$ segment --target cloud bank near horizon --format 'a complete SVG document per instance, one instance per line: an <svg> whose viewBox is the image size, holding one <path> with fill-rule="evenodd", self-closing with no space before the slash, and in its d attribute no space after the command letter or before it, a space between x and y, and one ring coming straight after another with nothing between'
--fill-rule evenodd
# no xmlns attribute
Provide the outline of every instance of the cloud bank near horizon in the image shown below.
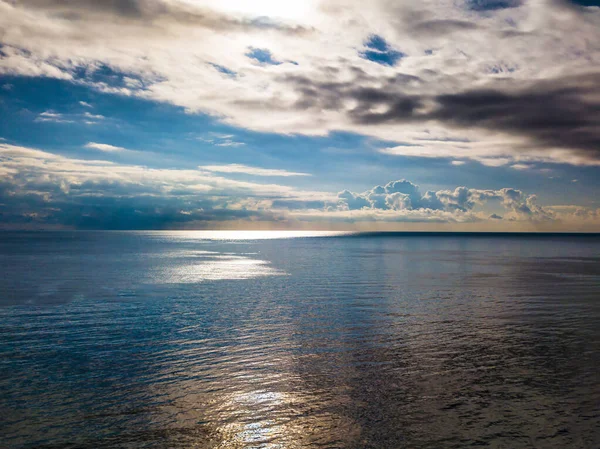
<svg viewBox="0 0 600 449"><path fill-rule="evenodd" d="M82 229L167 229L209 227L228 222L250 227L256 222L269 222L275 227L292 228L317 226L322 223L350 227L364 223L424 223L443 224L494 223L501 221L515 225L594 225L600 217L600 209L572 206L542 206L537 204L535 196L510 187L497 190L476 189L459 186L454 189L422 192L418 186L407 180L393 181L361 193L345 190L338 193L302 190L284 185L242 181L217 175L200 167L196 170L172 169L152 169L138 165L120 164L103 160L70 158L35 149L0 143L0 211L3 227L62 227ZM490 207L503 213L491 212Z"/></svg>

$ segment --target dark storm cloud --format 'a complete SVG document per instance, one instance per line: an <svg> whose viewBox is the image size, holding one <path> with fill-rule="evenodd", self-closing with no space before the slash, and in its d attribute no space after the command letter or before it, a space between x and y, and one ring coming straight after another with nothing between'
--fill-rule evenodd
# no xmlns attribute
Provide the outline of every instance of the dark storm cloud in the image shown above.
<svg viewBox="0 0 600 449"><path fill-rule="evenodd" d="M436 96L410 95L402 92L407 83L420 83L418 78L408 78L399 83L396 79L388 78L379 88L363 87L358 83L315 82L307 78L290 76L286 79L300 95L296 108L325 110L339 108L347 100L352 100L355 106L347 111L348 116L355 124L370 125L435 121L458 128L476 128L528 138L528 147L541 150L555 148L575 150L582 156L592 159L600 159L600 98L597 93L600 86L600 72L532 82L520 88L483 88ZM527 148L514 148L517 152Z"/></svg>
<svg viewBox="0 0 600 449"><path fill-rule="evenodd" d="M456 94L444 95L437 97L438 108L428 116L445 123L462 127L475 127L525 136L536 142L538 146L577 149L595 158L600 157L600 99L597 94L600 83L600 74L587 75L539 82L529 87L513 92L489 89L483 90L474 90Z"/></svg>
<svg viewBox="0 0 600 449"><path fill-rule="evenodd" d="M69 20L78 21L112 20L140 22L147 24L163 24L172 22L184 25L197 26L224 32L233 31L269 30L270 29L293 34L301 34L310 30L301 26L291 26L263 17L238 17L223 15L211 10L200 9L192 5L181 2L169 2L162 0L22 0L16 5L45 11Z"/></svg>
<svg viewBox="0 0 600 449"><path fill-rule="evenodd" d="M379 95L374 95L374 92L365 91L365 89L359 89L354 94L353 98L359 101L359 106L353 109L349 114L352 120L358 123L367 124L372 124L383 123L391 121L408 121L416 118L418 114L417 110L422 104L422 99L417 96L412 96L400 94L395 95L387 101L382 101ZM377 112L373 112L371 108L378 105L383 105L387 107L386 111L381 113Z"/></svg>
<svg viewBox="0 0 600 449"><path fill-rule="evenodd" d="M395 117L403 117L408 120L414 117L416 108L421 105L421 97L402 93L398 89L419 85L423 82L419 77L400 73L383 79L368 75L357 67L354 71L356 77L351 81L346 82L330 81L318 81L302 75L289 74L279 77L279 81L286 83L299 94L299 99L294 106L298 109L314 109L322 111L331 110L341 110L346 100L354 100L358 105L347 113L356 122L375 120L381 123L391 120ZM371 108L388 105L388 111L377 118L370 114ZM369 87L369 84L381 83L382 87Z"/></svg>

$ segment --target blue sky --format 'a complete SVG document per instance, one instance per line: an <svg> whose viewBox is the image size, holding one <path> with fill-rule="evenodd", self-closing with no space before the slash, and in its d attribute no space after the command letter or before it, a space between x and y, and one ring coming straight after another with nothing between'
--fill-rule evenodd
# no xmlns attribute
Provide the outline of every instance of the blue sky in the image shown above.
<svg viewBox="0 0 600 449"><path fill-rule="evenodd" d="M355 1L303 2L284 11L274 2L239 3L232 0L218 7L200 1L102 2L74 5L48 1L0 2L0 25L5 31L0 40L0 210L3 228L173 229L178 228L280 228L598 230L600 173L598 96L600 8L572 2L538 2L514 1L418 2L393 6L375 1L366 14Z"/></svg>

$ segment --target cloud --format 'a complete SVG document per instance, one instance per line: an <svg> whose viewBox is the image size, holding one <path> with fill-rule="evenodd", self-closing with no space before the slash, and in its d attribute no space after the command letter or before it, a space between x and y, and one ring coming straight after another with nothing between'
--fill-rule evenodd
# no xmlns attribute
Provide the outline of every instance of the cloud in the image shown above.
<svg viewBox="0 0 600 449"><path fill-rule="evenodd" d="M225 134L212 132L196 138L199 140L206 143L221 147L235 147L246 146L245 142L242 142L234 139L235 136L232 134Z"/></svg>
<svg viewBox="0 0 600 449"><path fill-rule="evenodd" d="M348 131L395 143L388 154L481 161L487 164L509 164L545 161L582 165L599 165L599 101L596 92L600 74L600 9L583 8L566 1L523 2L508 0L425 0L418 2L372 1L367 9L359 0L334 0L306 7L302 15L284 20L247 14L249 10L226 9L220 2L158 1L89 1L27 0L19 3L0 1L0 73L24 76L44 76L62 79L111 94L133 96L180 106L190 113L206 113L229 125L267 133L323 135L336 131ZM280 63L293 59L297 64Z"/></svg>
<svg viewBox="0 0 600 449"><path fill-rule="evenodd" d="M347 210L358 210L371 207L371 202L367 198L362 195L351 192L347 190L338 193L338 197L341 206Z"/></svg>
<svg viewBox="0 0 600 449"><path fill-rule="evenodd" d="M439 36L451 34L457 32L465 32L479 29L478 26L473 22L461 20L445 20L441 19L439 20L431 20L415 23L412 28L414 32L420 35L428 35L437 37Z"/></svg>
<svg viewBox="0 0 600 449"><path fill-rule="evenodd" d="M87 118L88 119L99 120L103 120L107 117L102 116L104 115L96 114L92 114L88 112L84 112L83 117Z"/></svg>
<svg viewBox="0 0 600 449"><path fill-rule="evenodd" d="M423 229L426 224L449 224L453 225L467 223L481 223L481 219L473 213L463 213L449 212L441 210L419 209L407 209L400 211L388 209L374 209L364 208L362 209L335 209L324 211L312 210L295 211L289 214L298 220L314 223L322 222L324 221L331 224L342 223L350 225L361 224L365 224L368 226L362 229L372 229L381 223L401 224L410 223L415 223L421 225L418 229Z"/></svg>
<svg viewBox="0 0 600 449"><path fill-rule="evenodd" d="M214 144L215 146L226 147L238 147L243 146L246 144L243 142L236 141L229 139L224 139Z"/></svg>
<svg viewBox="0 0 600 449"><path fill-rule="evenodd" d="M400 211L401 215L411 210L410 217L417 216L411 211L419 211L420 216L430 214L438 219L449 214L456 214L457 220L481 220L485 219L485 214L475 213L475 209L491 202L495 202L503 206L507 212L506 217L515 220L534 220L538 221L553 220L552 212L536 203L537 197L533 195L527 195L520 190L512 188L505 188L497 190L485 190L469 188L463 186L457 187L453 190L445 190L421 192L419 186L407 180L400 180L391 182L383 186L377 186L368 191L361 193L356 193L346 190L338 194L338 210L373 210Z"/></svg>
<svg viewBox="0 0 600 449"><path fill-rule="evenodd" d="M302 190L285 185L239 181L220 176L202 166L199 170L180 169L154 169L137 165L120 164L101 160L86 160L71 158L35 149L0 143L0 213L4 227L36 226L41 227L61 226L101 229L164 229L184 227L213 227L233 221L246 223L246 227L258 220L285 227L302 227L310 224L327 227L336 223L350 226L357 223L432 223L445 224L484 223L497 220L495 209L504 209L502 221L549 226L596 226L600 215L598 210L575 205L545 206L538 204L536 196L511 187L495 190L460 187L422 192L418 185L403 179L376 186L362 193L345 190L336 195L328 192ZM255 174L259 176L294 175L288 171L235 166L218 166L218 172Z"/></svg>
<svg viewBox="0 0 600 449"><path fill-rule="evenodd" d="M29 224L45 227L55 225L104 229L159 229L179 226L184 223L259 219L276 222L285 219L285 214L272 210L272 202L278 200L296 202L334 201L336 196L323 192L304 191L283 185L246 182L229 179L204 170L154 169L136 165L124 165L101 160L89 160L75 159L35 149L0 143L0 213L4 225L19 226ZM99 144L92 143L96 149Z"/></svg>
<svg viewBox="0 0 600 449"><path fill-rule="evenodd" d="M278 169L268 169L248 166L240 164L229 164L225 165L211 165L199 166L198 168L212 172L231 173L239 173L253 175L257 176L276 177L303 176L311 176L311 174L294 172Z"/></svg>
<svg viewBox="0 0 600 449"><path fill-rule="evenodd" d="M600 100L594 93L600 81L600 73L540 81L527 87L512 90L486 89L474 89L456 93L433 96L403 94L394 86L398 84L389 78L382 88L361 87L351 83L343 84L326 83L314 84L307 80L293 79L299 94L311 97L300 102L303 108L318 109L332 109L340 107L346 99L354 105L348 112L348 116L355 124L373 126L392 124L406 124L422 122L437 122L456 129L477 129L490 133L500 133L513 136L513 141L517 144L509 148L503 145L500 154L544 155L548 158L566 162L569 156L595 164L600 158ZM438 141L429 145L429 157L448 157L447 153L436 150L444 144ZM489 148L499 143L487 141L483 145L489 155ZM472 151L467 151L465 157L481 156ZM424 147L423 143L410 142L411 146ZM407 145L403 154L410 154L411 148ZM561 150L565 158L556 157Z"/></svg>
<svg viewBox="0 0 600 449"><path fill-rule="evenodd" d="M37 122L42 122L63 123L74 123L74 121L66 119L63 114L58 113L50 111L41 112L35 120Z"/></svg>
<svg viewBox="0 0 600 449"><path fill-rule="evenodd" d="M51 123L64 124L83 123L89 125L93 125L97 124L101 121L107 118L98 114L92 114L88 112L84 112L83 114L66 114L53 111L44 111L33 120L38 123Z"/></svg>
<svg viewBox="0 0 600 449"><path fill-rule="evenodd" d="M529 147L570 149L574 152L595 160L600 159L600 99L593 93L600 84L600 73L541 81L525 88L509 91L489 89L472 90L457 94L446 94L436 98L437 107L428 115L432 118L459 127L476 127L488 130L523 136L529 140Z"/></svg>
<svg viewBox="0 0 600 449"><path fill-rule="evenodd" d="M91 21L116 19L124 25L128 24L159 27L172 26L201 27L216 31L228 31L249 32L255 30L274 30L285 33L300 34L310 31L302 26L288 25L262 17L237 17L229 16L208 8L200 8L186 1L148 0L84 0L68 2L57 0L22 0L19 6L49 13L60 18L83 21Z"/></svg>
<svg viewBox="0 0 600 449"><path fill-rule="evenodd" d="M105 152L117 152L128 151L127 149L122 147L110 145L111 144L107 144L92 142L90 142L85 145L86 149L87 148L93 149Z"/></svg>
<svg viewBox="0 0 600 449"><path fill-rule="evenodd" d="M79 101L79 104L84 107L90 108L94 108L93 107L90 103L83 101Z"/></svg>

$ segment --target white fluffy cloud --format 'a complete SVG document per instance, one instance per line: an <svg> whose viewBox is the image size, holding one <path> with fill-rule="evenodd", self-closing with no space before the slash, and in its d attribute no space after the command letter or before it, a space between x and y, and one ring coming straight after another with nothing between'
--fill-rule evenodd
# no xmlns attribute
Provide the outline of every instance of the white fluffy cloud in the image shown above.
<svg viewBox="0 0 600 449"><path fill-rule="evenodd" d="M449 219L460 221L475 220L481 220L489 217L489 213L474 211L479 206L484 206L488 203L495 201L505 209L505 218L509 220L551 220L555 218L552 210L543 207L536 204L536 196L526 194L520 190L509 188L505 188L498 190L485 190L462 187L457 187L453 190L445 190L421 192L418 186L407 180L397 180L389 183L384 186L376 186L368 191L361 193L354 193L347 190L339 192L337 210L348 211L358 210L369 213L375 211L380 214L391 216L405 214L409 217L429 217L436 220ZM493 213L495 219L502 218Z"/></svg>
<svg viewBox="0 0 600 449"><path fill-rule="evenodd" d="M598 166L599 121L597 88L600 77L600 8L585 8L560 0L509 2L437 0L406 2L375 0L366 9L363 1L345 0L284 2L285 8L273 2L153 0L91 1L26 0L19 2L0 1L0 73L59 78L85 84L105 92L137 96L179 105L191 112L206 112L230 124L259 131L323 135L334 130L352 131L402 144L381 149L395 155L475 160L490 166L538 161ZM380 64L364 57L370 50L372 59L384 57L387 50L365 48L365 42L374 32L382 37L391 50L403 55L395 65ZM248 55L251 48L269 53L270 60L261 61ZM116 76L101 76L107 66Z"/></svg>
<svg viewBox="0 0 600 449"><path fill-rule="evenodd" d="M54 225L60 226L126 229L143 229L170 228L198 222L211 223L239 220L249 223L260 220L292 227L308 224L326 227L330 224L387 223L438 223L454 224L495 222L512 223L545 223L552 226L568 223L597 225L600 211L574 205L542 206L536 203L536 196L511 188L492 190L458 187L454 189L422 192L418 186L407 180L399 180L358 193L345 190L337 194L303 190L280 184L268 184L238 181L217 175L203 167L196 170L172 169L153 169L137 165L128 165L105 161L71 158L35 149L0 143L0 211L4 226L30 224L44 227ZM504 211L499 215L490 211L489 206ZM256 169L244 166L245 173ZM266 170L269 176L278 170Z"/></svg>

